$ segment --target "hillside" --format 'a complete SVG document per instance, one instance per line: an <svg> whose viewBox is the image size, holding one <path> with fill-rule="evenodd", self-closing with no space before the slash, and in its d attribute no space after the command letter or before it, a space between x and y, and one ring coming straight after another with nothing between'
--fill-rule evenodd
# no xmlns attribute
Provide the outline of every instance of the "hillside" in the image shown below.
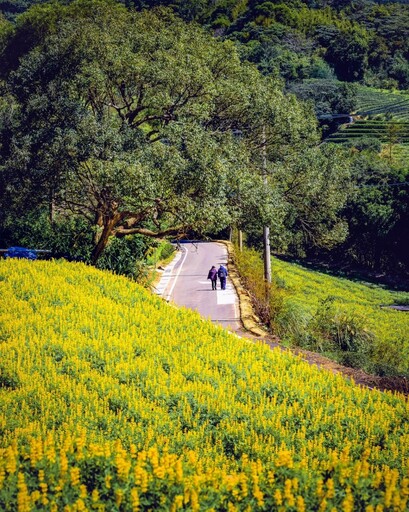
<svg viewBox="0 0 409 512"><path fill-rule="evenodd" d="M409 80L409 6L399 2L290 0L284 3L234 0L200 1L139 0L5 1L0 6L0 76L2 91L0 99L0 237L6 246L31 246L140 278L153 239L164 237L227 237L231 227L240 227L255 247L262 243L263 225L269 224L273 251L294 256L344 258L380 272L407 272L408 253L404 242L408 225L407 193L408 130L404 120ZM321 140L336 130L340 122L357 109L361 117L384 116L379 119L363 119L329 139L352 147L320 145ZM400 128L389 127L391 114L400 116ZM266 188L262 178L265 168L268 178Z"/></svg>
<svg viewBox="0 0 409 512"><path fill-rule="evenodd" d="M310 366L294 356L240 339L205 321L193 312L172 307L128 280L79 264L6 260L0 261L1 333L1 390L0 508L5 511L54 510L250 510L376 510L406 510L409 484L407 473L409 423L407 403L402 397L359 388L342 378Z"/></svg>

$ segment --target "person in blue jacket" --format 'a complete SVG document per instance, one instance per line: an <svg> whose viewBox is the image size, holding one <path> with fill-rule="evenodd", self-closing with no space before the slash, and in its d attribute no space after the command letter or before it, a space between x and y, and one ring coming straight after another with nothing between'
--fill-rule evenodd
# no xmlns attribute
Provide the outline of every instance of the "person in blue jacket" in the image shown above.
<svg viewBox="0 0 409 512"><path fill-rule="evenodd" d="M226 279L228 275L228 273L226 267L222 264L221 264L217 272L218 276L220 280L221 289L224 290L226 289Z"/></svg>

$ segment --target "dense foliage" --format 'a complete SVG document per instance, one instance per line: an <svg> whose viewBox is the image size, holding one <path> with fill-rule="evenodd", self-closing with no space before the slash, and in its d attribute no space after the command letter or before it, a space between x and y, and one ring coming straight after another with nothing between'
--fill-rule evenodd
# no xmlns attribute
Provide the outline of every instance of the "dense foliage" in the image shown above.
<svg viewBox="0 0 409 512"><path fill-rule="evenodd" d="M314 203L314 198L299 193L323 182L323 169L332 169L324 179L329 184L321 210L328 216L316 216L314 223L314 244L329 246L343 239L337 214L347 199L336 191L339 185L349 179L344 160L319 147L319 137L312 108L283 92L279 82L261 75L253 65L241 62L236 47L229 41L218 41L195 24L187 24L167 10L129 11L116 2L105 0L79 0L66 6L57 3L35 6L20 17L12 30L5 30L1 55L2 101L0 105L0 129L2 137L0 174L3 236L7 244L19 243L14 225L23 221L30 233L58 232L69 215L74 233L69 238L79 236L85 258L96 264L113 239L137 234L152 237L175 236L191 232L216 233L232 224L255 230L267 223L276 226L274 238L292 238L291 232L284 234L283 211ZM303 177L292 196L286 197L289 180L297 168ZM34 244L45 244L47 237L32 238ZM302 222L300 238L308 235ZM292 169L289 174L278 169Z"/></svg>
<svg viewBox="0 0 409 512"><path fill-rule="evenodd" d="M169 1L68 0L52 3L23 1L15 4L14 15L4 2L0 7L12 23L0 18L1 97L0 102L0 233L5 245L28 244L97 263L113 243L122 260L129 254L130 236L161 237L214 235L233 225L245 230L254 246L261 243L262 225L270 224L273 249L300 257L318 256L386 271L407 272L407 248L404 242L408 223L407 192L407 127L404 123L409 112L406 93L376 90L372 87L408 88L408 5L403 2L293 1L285 3L235 0ZM350 113L366 118L338 131L339 123L351 120ZM339 144L337 149L320 146L320 137ZM133 262L126 273L135 275Z"/></svg>
<svg viewBox="0 0 409 512"><path fill-rule="evenodd" d="M370 85L395 85L404 89L409 87L409 7L406 2L337 1L293 0L285 2L267 2L260 0L245 1L241 0L195 1L176 0L171 2L167 0L121 0L125 5L139 9L168 4L186 21L196 20L210 27L218 33L242 41L248 57L256 62L266 71L275 72L289 80L311 78L326 78L331 65L339 79L350 81L363 79ZM21 0L16 2L3 1L0 7L7 16L13 16L40 0Z"/></svg>
<svg viewBox="0 0 409 512"><path fill-rule="evenodd" d="M240 339L202 319L195 312L172 307L128 280L77 263L13 261L0 261L1 340L0 349L0 507L3 511L160 510L280 510L407 511L409 487L408 472L408 405L403 397L360 388L345 379L309 365L290 354Z"/></svg>

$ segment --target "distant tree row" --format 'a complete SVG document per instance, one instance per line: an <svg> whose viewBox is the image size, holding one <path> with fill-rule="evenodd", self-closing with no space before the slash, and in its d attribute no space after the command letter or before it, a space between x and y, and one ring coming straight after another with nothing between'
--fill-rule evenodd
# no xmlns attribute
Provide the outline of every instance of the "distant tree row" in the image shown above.
<svg viewBox="0 0 409 512"><path fill-rule="evenodd" d="M238 41L243 44L246 57L256 62L266 71L275 72L287 80L298 80L307 78L328 77L329 68L333 69L338 79L345 81L363 81L370 85L388 87L409 88L409 2L382 2L342 0L292 0L284 2L280 0L267 1L253 0L119 0L128 7L145 10L160 5L172 7L185 21L195 20L213 30L216 34ZM27 9L30 5L43 2L43 0L3 0L0 4L0 9L7 17L12 18ZM66 5L71 0L61 0Z"/></svg>

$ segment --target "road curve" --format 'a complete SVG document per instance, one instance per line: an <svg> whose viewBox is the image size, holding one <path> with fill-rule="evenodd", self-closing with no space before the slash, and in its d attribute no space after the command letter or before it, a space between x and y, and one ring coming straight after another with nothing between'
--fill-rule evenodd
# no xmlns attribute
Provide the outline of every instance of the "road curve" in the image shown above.
<svg viewBox="0 0 409 512"><path fill-rule="evenodd" d="M204 317L231 330L236 331L242 327L240 319L238 298L234 287L228 276L226 290L221 290L219 280L217 284L218 288L216 291L212 290L211 283L207 278L208 272L212 265L219 266L222 262L226 267L228 256L225 244L212 242L187 242L180 244L180 249L174 260L164 269L162 277L156 288L156 292L167 300L197 311Z"/></svg>

